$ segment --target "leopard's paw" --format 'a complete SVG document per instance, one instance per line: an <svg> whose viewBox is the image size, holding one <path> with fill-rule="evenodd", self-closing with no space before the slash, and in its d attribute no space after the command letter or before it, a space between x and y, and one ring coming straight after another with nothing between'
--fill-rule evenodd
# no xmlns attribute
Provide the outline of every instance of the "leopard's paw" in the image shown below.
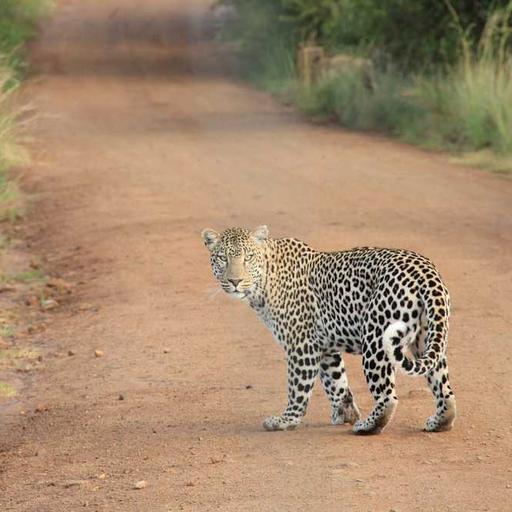
<svg viewBox="0 0 512 512"><path fill-rule="evenodd" d="M355 434L364 435L380 434L390 421L393 416L397 406L398 401L395 397L394 399L387 399L384 401L377 404L376 405L370 415L364 420L359 420L354 424L353 431Z"/></svg>
<svg viewBox="0 0 512 512"><path fill-rule="evenodd" d="M339 408L333 410L331 416L331 421L333 425L339 425L347 423L354 425L360 417L360 413L357 406L354 402L349 403Z"/></svg>
<svg viewBox="0 0 512 512"><path fill-rule="evenodd" d="M453 426L454 422L456 418L456 405L455 400L456 399L452 398L447 400L443 409L435 415L428 418L424 427L424 431L429 432L442 432L451 430Z"/></svg>
<svg viewBox="0 0 512 512"><path fill-rule="evenodd" d="M364 420L360 420L356 421L353 427L353 433L360 435L371 435L378 434L382 431L382 427L376 424L376 422L369 419Z"/></svg>
<svg viewBox="0 0 512 512"><path fill-rule="evenodd" d="M263 423L264 429L268 431L277 431L292 430L296 428L300 423L300 418L288 418L281 416L270 416L265 419Z"/></svg>

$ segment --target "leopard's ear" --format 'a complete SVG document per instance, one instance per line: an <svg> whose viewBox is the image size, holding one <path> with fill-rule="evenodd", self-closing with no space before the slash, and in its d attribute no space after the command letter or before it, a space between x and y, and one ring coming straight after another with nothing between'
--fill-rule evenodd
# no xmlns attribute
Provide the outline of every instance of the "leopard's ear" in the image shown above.
<svg viewBox="0 0 512 512"><path fill-rule="evenodd" d="M267 226L265 225L260 225L252 231L251 235L259 242L261 242L265 240L269 237L269 231Z"/></svg>
<svg viewBox="0 0 512 512"><path fill-rule="evenodd" d="M207 228L202 231L201 235L206 247L211 251L215 246L219 240L220 238L220 234L214 230L210 229Z"/></svg>

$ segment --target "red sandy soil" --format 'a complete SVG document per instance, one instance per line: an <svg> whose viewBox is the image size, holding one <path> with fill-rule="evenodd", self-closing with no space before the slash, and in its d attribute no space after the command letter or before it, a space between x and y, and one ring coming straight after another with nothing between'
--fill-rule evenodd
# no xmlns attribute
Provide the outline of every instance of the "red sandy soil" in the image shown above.
<svg viewBox="0 0 512 512"><path fill-rule="evenodd" d="M512 181L490 173L450 164L449 158L376 137L310 124L266 95L234 79L230 60L212 38L208 0L73 0L60 3L33 50L34 75L25 92L39 113L33 132L36 163L25 181L37 194L27 230L33 250L46 256L50 272L75 284L73 299L51 312L51 327L33 337L33 345L45 354L46 365L26 387L22 401L5 408L0 416L0 511L63 512L83 510L132 512L201 511L508 511L512 509L512 438L511 317ZM454 304L449 353L452 381L461 414L452 433L426 434L420 430L435 406L422 380L400 376L398 386L401 401L395 419L384 434L368 438L355 437L348 426L329 425L329 406L318 385L302 428L292 432L263 432L261 420L285 406L284 355L248 307L217 292L199 233L205 227L250 226L267 223L274 237L295 236L320 249L331 250L363 245L403 247L423 252L437 263L451 291ZM372 407L358 357L346 357L352 388L364 414ZM134 482L146 480L145 489L133 490Z"/></svg>

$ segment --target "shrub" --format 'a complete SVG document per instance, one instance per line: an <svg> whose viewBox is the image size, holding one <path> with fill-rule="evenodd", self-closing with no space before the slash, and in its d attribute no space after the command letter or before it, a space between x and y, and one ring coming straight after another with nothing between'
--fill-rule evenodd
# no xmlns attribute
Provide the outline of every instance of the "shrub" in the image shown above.
<svg viewBox="0 0 512 512"><path fill-rule="evenodd" d="M334 118L347 127L385 132L426 147L462 150L491 150L496 154L512 154L512 60L510 49L512 2L457 1L457 12L449 1L435 3L423 1L390 0L384 4L369 0L338 0L334 1L290 0L275 1L234 0L241 7L237 23L240 53L246 57L247 76L268 89L294 91L293 100L304 113L317 118ZM312 87L289 86L294 72L293 57L299 37L316 38L330 41L331 48L337 44L362 45L368 53L384 48L388 55L403 54L399 59L380 59L380 65L375 67L374 86L369 88L357 69L326 77ZM438 27L430 28L430 21L424 21L428 3L434 20L437 13L443 21ZM404 71L404 64L415 59L422 64L421 72L417 67ZM419 36L426 42L422 48L417 48ZM488 9L499 4L505 7Z"/></svg>
<svg viewBox="0 0 512 512"><path fill-rule="evenodd" d="M16 114L10 100L12 93L18 84L21 73L25 69L24 61L21 51L21 45L32 36L35 31L37 20L47 8L49 4L47 0L0 0L0 7L0 220L16 217L20 211L20 194L16 182L8 178L7 172L12 166L20 164L26 161L26 154L20 146L15 141L15 128Z"/></svg>
<svg viewBox="0 0 512 512"><path fill-rule="evenodd" d="M237 12L237 18L222 30L221 38L234 42L238 59L238 71L245 78L260 86L271 89L276 85L295 77L295 49L298 42L294 36L288 24L280 19L281 10L277 2L270 0L253 1L249 0L230 0L223 3L235 5Z"/></svg>
<svg viewBox="0 0 512 512"><path fill-rule="evenodd" d="M49 0L0 0L0 55L7 56L7 62L9 66L19 72L24 69L24 59L20 52L22 44L30 38L35 33L37 21L49 7Z"/></svg>
<svg viewBox="0 0 512 512"><path fill-rule="evenodd" d="M302 111L315 117L333 117L346 127L364 130L375 130L395 135L407 141L428 147L461 150L478 150L489 149L500 154L512 154L512 58L504 53L501 57L494 51L487 50L476 55L464 55L454 67L435 76L406 77L395 70L380 71L375 74L375 85L373 89L368 89L357 71L342 74L322 80L312 88L303 88L296 97L297 104Z"/></svg>
<svg viewBox="0 0 512 512"><path fill-rule="evenodd" d="M480 39L490 15L497 9L508 6L508 0L400 0L291 0L222 0L227 4L234 5L239 13L240 31L238 36L244 40L245 51L249 48L257 54L262 38L267 35L287 34L287 41L312 41L325 46L332 51L363 51L384 64L392 62L394 66L407 70L416 69L429 70L443 64L451 64L457 61L460 51L460 36L462 31L469 44L474 47ZM453 15L455 10L458 18L456 24Z"/></svg>
<svg viewBox="0 0 512 512"><path fill-rule="evenodd" d="M9 100L13 91L12 87L7 88L5 84L12 83L12 72L6 68L0 68L0 220L16 217L20 211L20 196L17 185L14 181L8 179L7 172L12 166L26 162L26 154L20 146L15 142L14 131L15 114Z"/></svg>

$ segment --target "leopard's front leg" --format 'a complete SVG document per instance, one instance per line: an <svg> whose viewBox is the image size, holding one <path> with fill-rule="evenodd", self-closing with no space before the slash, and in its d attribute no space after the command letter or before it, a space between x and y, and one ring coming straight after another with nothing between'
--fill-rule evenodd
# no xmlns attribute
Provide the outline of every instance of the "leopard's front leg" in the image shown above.
<svg viewBox="0 0 512 512"><path fill-rule="evenodd" d="M323 354L320 366L320 377L325 391L331 404L331 421L333 425L348 423L353 424L360 418L359 410L355 402L349 386L342 356L337 352Z"/></svg>
<svg viewBox="0 0 512 512"><path fill-rule="evenodd" d="M313 386L319 372L320 358L320 353L318 348L314 343L304 342L304 343L296 345L286 350L287 359L288 391L288 404L281 416L271 416L265 419L263 426L267 431L290 430L294 429L301 423L302 418L305 414L308 402L312 392Z"/></svg>

